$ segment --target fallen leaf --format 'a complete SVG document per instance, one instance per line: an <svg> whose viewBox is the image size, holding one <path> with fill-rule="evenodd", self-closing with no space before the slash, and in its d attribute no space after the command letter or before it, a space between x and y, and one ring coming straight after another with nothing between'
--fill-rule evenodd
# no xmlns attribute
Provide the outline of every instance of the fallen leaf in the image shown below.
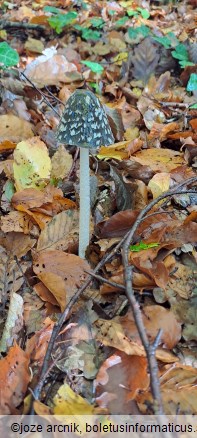
<svg viewBox="0 0 197 438"><path fill-rule="evenodd" d="M14 152L14 164L13 164L15 184L17 191L22 190L26 188L43 188L47 183L50 177L51 163L46 146L38 137L34 137L34 138L18 143L16 148Z"/></svg>
<svg viewBox="0 0 197 438"><path fill-rule="evenodd" d="M138 392L147 389L149 385L149 377L147 371L147 361L145 357L133 356L129 356L122 352L116 350L115 354L109 357L102 365L98 373L95 381L96 393L96 400L99 405L104 408L108 407L111 414L121 414L129 413L128 409L132 407L128 403L128 401L135 399ZM105 402L106 398L103 401L102 394L108 394L109 404Z"/></svg>
<svg viewBox="0 0 197 438"><path fill-rule="evenodd" d="M1 115L0 118L1 133L0 134L0 143L1 143L6 140L10 142L17 143L23 140L33 137L32 124L24 120L23 120L16 116L11 114L6 114L8 115Z"/></svg>
<svg viewBox="0 0 197 438"><path fill-rule="evenodd" d="M42 281L55 297L61 306L62 310L81 285L88 275L85 270L89 272L90 268L87 262L76 255L64 253L63 251L53 250L46 250L34 255L34 263L33 268L35 273L41 281Z"/></svg>
<svg viewBox="0 0 197 438"><path fill-rule="evenodd" d="M6 357L0 360L0 388L1 398L0 403L1 415L14 414L20 413L17 408L23 400L27 389L28 384L30 380L29 363L29 356L16 344L12 347L11 347Z"/></svg>
<svg viewBox="0 0 197 438"><path fill-rule="evenodd" d="M180 153L169 149L157 149L152 148L148 149L145 149L140 151L135 154L135 156L132 155L132 160L134 160L140 163L140 164L149 166L153 171L158 172L169 172L173 169L180 165L185 164L183 157L183 154Z"/></svg>
<svg viewBox="0 0 197 438"><path fill-rule="evenodd" d="M150 341L153 341L157 335L160 328L162 331L161 338L161 342L167 348L171 349L177 344L181 337L181 325L176 319L172 311L161 306L155 305L144 307L142 316L145 328L150 339ZM130 310L126 315L120 318L120 322L125 332L126 336L132 339L139 339L139 335L134 321L133 315Z"/></svg>

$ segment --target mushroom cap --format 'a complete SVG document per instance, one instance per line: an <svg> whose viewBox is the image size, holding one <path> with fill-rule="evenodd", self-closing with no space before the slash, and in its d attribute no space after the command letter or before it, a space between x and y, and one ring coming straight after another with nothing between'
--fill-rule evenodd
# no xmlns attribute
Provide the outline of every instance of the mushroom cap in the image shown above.
<svg viewBox="0 0 197 438"><path fill-rule="evenodd" d="M76 90L70 97L67 102L60 121L57 132L57 138L59 142L80 147L92 149L96 149L102 145L106 146L114 143L114 138L105 111L97 97L90 91L86 90Z"/></svg>

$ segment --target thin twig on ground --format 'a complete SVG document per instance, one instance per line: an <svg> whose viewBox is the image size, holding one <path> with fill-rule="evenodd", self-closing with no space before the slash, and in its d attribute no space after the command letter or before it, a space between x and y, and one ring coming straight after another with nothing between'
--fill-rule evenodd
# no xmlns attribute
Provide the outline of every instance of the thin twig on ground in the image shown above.
<svg viewBox="0 0 197 438"><path fill-rule="evenodd" d="M21 73L19 74L25 78L27 82L29 82L32 86L43 98L43 99L48 106L55 112L58 117L59 118L60 118L60 114L58 112L49 101L43 92L35 86L35 84L26 76L24 72L20 72Z"/></svg>
<svg viewBox="0 0 197 438"><path fill-rule="evenodd" d="M132 238L140 223L145 219L144 216L153 208L158 202L167 197L173 196L175 194L182 194L190 192L195 193L195 191L183 191L182 187L187 186L197 181L197 177L193 177L179 184L170 191L164 193L154 200L149 203L139 214L136 220L131 229L112 250L110 253L106 253L102 259L95 268L93 272L95 274L109 261L113 258L122 246L125 245L125 248L129 247ZM67 319L73 306L81 295L89 285L91 282L92 277L89 275L85 282L78 290L72 298L61 315L59 319L54 326L53 330L48 346L44 360L39 380L34 390L34 395L36 399L39 399L44 383L44 377L48 369L52 351L54 346L55 341L63 325ZM129 277L127 281L130 283L132 275L129 272ZM151 362L151 368L152 366L152 360ZM127 254L124 255L127 257ZM158 375L157 380L158 382ZM152 392L152 385L151 390Z"/></svg>
<svg viewBox="0 0 197 438"><path fill-rule="evenodd" d="M85 271L87 273L93 277L94 278L99 280L100 282L108 284L113 287L115 287L124 291L125 291L125 286L122 285L104 278L103 277L99 275L94 273L95 272Z"/></svg>
<svg viewBox="0 0 197 438"><path fill-rule="evenodd" d="M0 20L0 29L17 28L22 29L33 30L37 30L41 32L45 32L48 31L49 33L49 29L46 28L46 26L30 23L20 22L12 22L10 21Z"/></svg>

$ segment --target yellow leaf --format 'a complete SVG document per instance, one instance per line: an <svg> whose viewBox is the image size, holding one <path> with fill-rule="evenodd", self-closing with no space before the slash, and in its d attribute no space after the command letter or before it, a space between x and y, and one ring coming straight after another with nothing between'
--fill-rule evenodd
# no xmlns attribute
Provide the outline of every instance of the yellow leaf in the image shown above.
<svg viewBox="0 0 197 438"><path fill-rule="evenodd" d="M14 152L14 163L13 165L16 190L18 191L22 190L26 188L34 188L41 189L45 187L50 177L51 163L46 145L38 137L34 137L18 143L16 148Z"/></svg>
<svg viewBox="0 0 197 438"><path fill-rule="evenodd" d="M167 149L165 149L151 148L149 149L145 149L140 151L135 154L135 156L132 156L132 161L136 161L143 165L148 165L153 171L158 172L169 172L173 169L184 164L185 164L184 158L182 153L165 148Z"/></svg>
<svg viewBox="0 0 197 438"><path fill-rule="evenodd" d="M129 141L125 141L117 143L113 145L106 147L102 146L99 151L99 154L96 156L100 159L107 158L114 158L119 160L128 159L129 155L128 154L127 148L131 141L130 139Z"/></svg>
<svg viewBox="0 0 197 438"><path fill-rule="evenodd" d="M154 199L156 198L164 192L168 190L169 190L170 184L170 174L169 174L165 172L161 172L153 176L153 177L149 182L148 186L152 192L153 198Z"/></svg>
<svg viewBox="0 0 197 438"><path fill-rule="evenodd" d="M55 415L92 415L96 412L96 408L95 407L90 405L86 400L79 395L75 393L74 392L69 386L68 384L64 383L59 389L57 393L53 399L54 404L54 408L53 411Z"/></svg>
<svg viewBox="0 0 197 438"><path fill-rule="evenodd" d="M123 60L124 61L126 62L128 58L128 53L126 52L122 52L120 53L116 56L113 58L113 62L117 65L122 65Z"/></svg>
<svg viewBox="0 0 197 438"><path fill-rule="evenodd" d="M125 130L124 138L125 136L126 140L130 140L130 141L135 139L139 137L139 129L136 127L132 128L131 126L130 128L127 128L126 132Z"/></svg>

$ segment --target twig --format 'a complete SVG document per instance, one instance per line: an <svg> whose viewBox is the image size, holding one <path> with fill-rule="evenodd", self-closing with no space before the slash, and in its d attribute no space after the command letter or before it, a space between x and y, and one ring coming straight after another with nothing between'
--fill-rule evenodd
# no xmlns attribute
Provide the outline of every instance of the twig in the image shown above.
<svg viewBox="0 0 197 438"><path fill-rule="evenodd" d="M123 261L125 272L124 274L126 287L126 292L133 314L134 319L140 338L145 350L149 366L151 391L154 399L154 414L162 415L163 413L162 403L160 391L160 387L158 375L158 368L157 361L155 355L155 341L152 346L149 342L147 334L144 325L141 312L140 307L134 295L132 284L132 273L133 267L128 263L127 246L125 250L125 244L123 250Z"/></svg>
<svg viewBox="0 0 197 438"><path fill-rule="evenodd" d="M39 399L44 383L44 378L46 371L47 373L48 366L55 341L62 326L65 322L68 317L71 310L73 306L81 295L89 285L91 282L92 277L89 275L84 284L82 285L71 299L59 319L54 326L43 363L39 381L34 390L34 392L36 399ZM93 272L95 274L109 261L113 258L113 257L119 250L124 243L129 243L134 233L139 225L144 219L144 217L149 210L161 200L167 197L171 196L175 194L180 194L185 193L181 190L179 191L184 185L188 185L193 183L193 182L197 181L197 177L193 177L179 184L171 191L164 193L154 200L140 212L136 221L131 229L121 240L113 249L110 253L106 253L102 259L95 268Z"/></svg>
<svg viewBox="0 0 197 438"><path fill-rule="evenodd" d="M37 387L42 389L43 386L47 378L54 367L56 366L57 362L61 356L62 354L62 352L60 352L56 358L51 364L46 371L41 380L40 378L37 386ZM32 391L32 392L33 397L36 401L37 399L35 391L36 390ZM33 412L32 413L33 415Z"/></svg>
<svg viewBox="0 0 197 438"><path fill-rule="evenodd" d="M161 195L157 198L148 204L139 214L137 219L133 225L127 236L123 245L123 260L126 291L127 296L131 305L132 310L135 322L143 345L145 350L149 366L151 391L153 396L154 402L154 413L162 415L163 411L158 374L158 368L157 361L155 355L155 347L158 343L159 335L155 340L153 344L150 344L147 336L142 317L139 305L135 298L132 285L132 271L133 267L129 263L129 247L131 243L132 239L137 228L144 218L145 220L147 212L151 210L153 206L157 204L161 200L167 197L171 196L175 194L183 194L183 190L179 190L183 185L187 184L186 180L184 183L179 184L176 188ZM197 177L189 179L191 183L192 182L197 181ZM188 189L188 191L184 193L192 193Z"/></svg>
<svg viewBox="0 0 197 438"><path fill-rule="evenodd" d="M18 267L23 277L25 283L27 287L31 292L33 291L33 287L30 284L28 280L24 274L23 270L22 269L20 264L16 255L14 255L14 260L15 260Z"/></svg>
<svg viewBox="0 0 197 438"><path fill-rule="evenodd" d="M13 22L2 20L0 20L0 29L13 28L18 28L32 30L30 29L35 30L42 31L42 32L47 30L45 26L40 25L36 24L21 22Z"/></svg>
<svg viewBox="0 0 197 438"><path fill-rule="evenodd" d="M111 286L118 288L124 291L125 291L125 286L122 285L115 282L109 280L99 275L94 273L95 272L85 271L86 272L90 275L96 279L97 279L102 282L110 285Z"/></svg>
<svg viewBox="0 0 197 438"><path fill-rule="evenodd" d="M159 104L165 107L165 106L178 107L183 108L187 108L192 104L190 103L191 104L187 103L173 102L167 102L159 101Z"/></svg>
<svg viewBox="0 0 197 438"><path fill-rule="evenodd" d="M60 118L60 116L57 110L54 108L46 97L44 93L34 85L34 83L23 73L25 72L20 72L20 73L32 86L43 98L43 99L48 106L54 111L59 118Z"/></svg>

